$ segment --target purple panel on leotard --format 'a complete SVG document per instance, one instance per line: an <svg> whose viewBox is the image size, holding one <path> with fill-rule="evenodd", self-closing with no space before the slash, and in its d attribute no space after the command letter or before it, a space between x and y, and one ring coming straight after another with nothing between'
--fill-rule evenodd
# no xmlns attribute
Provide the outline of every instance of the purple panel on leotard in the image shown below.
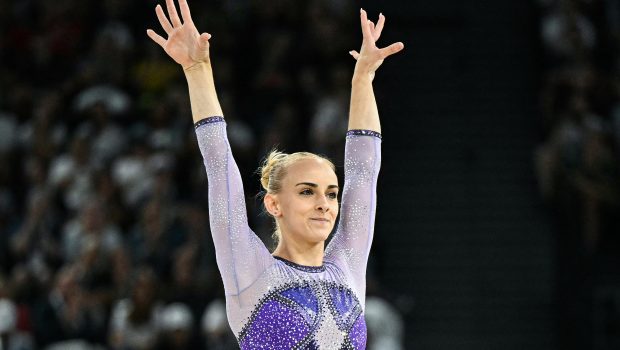
<svg viewBox="0 0 620 350"><path fill-rule="evenodd" d="M263 304L260 310L254 319L245 336L241 342L241 349L259 349L264 348L265 344L269 344L269 349L290 349L309 333L309 329L301 315L290 308L273 299Z"/></svg>
<svg viewBox="0 0 620 350"><path fill-rule="evenodd" d="M349 313L353 310L357 303L355 299L353 298L352 293L348 290L343 289L335 287L329 289L330 295L333 302L339 314L344 316Z"/></svg>
<svg viewBox="0 0 620 350"><path fill-rule="evenodd" d="M348 328L359 310L359 303L350 290L336 287L330 288L329 289L330 296L333 303L339 316L336 319L338 324L341 329L345 329Z"/></svg>
<svg viewBox="0 0 620 350"><path fill-rule="evenodd" d="M315 316L318 312L318 302L317 298L314 294L313 290L309 287L298 287L294 288L291 288L284 291L280 294L294 301L304 308L304 309L313 311Z"/></svg>
<svg viewBox="0 0 620 350"><path fill-rule="evenodd" d="M354 324L352 328L349 333L349 337L354 348L357 349L366 349L367 334L367 330L364 317L363 315L360 315Z"/></svg>

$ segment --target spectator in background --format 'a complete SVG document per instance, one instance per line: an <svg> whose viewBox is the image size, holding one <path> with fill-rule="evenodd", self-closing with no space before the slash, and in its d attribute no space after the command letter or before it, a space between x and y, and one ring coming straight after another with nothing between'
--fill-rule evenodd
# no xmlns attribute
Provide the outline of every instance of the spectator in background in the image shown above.
<svg viewBox="0 0 620 350"><path fill-rule="evenodd" d="M578 349L590 347L594 343L603 343L608 340L592 338L595 333L608 334L614 326L604 321L593 323L596 318L604 317L592 312L598 308L599 288L605 288L605 283L598 276L613 274L620 248L620 221L617 214L620 209L619 143L614 130L615 121L614 106L618 106L618 73L620 58L620 45L617 19L618 9L617 1L562 0L558 1L545 1L541 21L541 41L544 50L543 65L546 77L542 89L543 141L535 156L541 193L548 201L555 220L557 231L557 274L556 299L558 303L557 321L559 346L564 349Z"/></svg>
<svg viewBox="0 0 620 350"><path fill-rule="evenodd" d="M541 34L544 46L548 51L549 55L556 62L575 59L579 60L583 60L589 52L593 51L597 42L597 36L593 25L589 19L581 14L578 10L576 1L559 1L559 6L552 7L550 13L542 19L542 30Z"/></svg>
<svg viewBox="0 0 620 350"><path fill-rule="evenodd" d="M197 350L201 349L201 345L194 329L194 319L191 311L184 303L172 303L163 308L161 316L161 332L158 344L155 349L158 350Z"/></svg>
<svg viewBox="0 0 620 350"><path fill-rule="evenodd" d="M181 226L178 223L174 209L171 205L157 198L153 198L144 205L140 214L140 220L133 229L129 237L129 246L133 262L137 265L146 265L151 266L158 277L165 281L170 281L171 271L172 253L183 241L184 237Z"/></svg>
<svg viewBox="0 0 620 350"><path fill-rule="evenodd" d="M207 349L212 350L225 350L232 349L238 346L237 341L228 324L226 313L225 299L219 298L212 301L206 308L202 317L201 325L202 333Z"/></svg>
<svg viewBox="0 0 620 350"><path fill-rule="evenodd" d="M123 152L127 143L126 136L121 127L111 120L111 116L106 105L101 102L97 102L85 110L85 120L89 121L82 124L89 132L91 140L92 148L90 153L91 157L91 162L99 167L104 165L108 165L110 161Z"/></svg>
<svg viewBox="0 0 620 350"><path fill-rule="evenodd" d="M155 275L151 269L144 267L137 270L133 280L133 284L130 297L119 301L113 307L110 319L110 323L109 344L112 349L133 350L148 350L155 349L159 335L159 325L161 318L162 306L158 296L157 281Z"/></svg>
<svg viewBox="0 0 620 350"><path fill-rule="evenodd" d="M581 148L581 158L579 166L574 175L574 185L581 196L584 206L582 210L582 230L585 250L591 253L607 248L602 242L602 236L606 236L608 232L618 232L617 220L616 215L620 209L620 171L611 141L609 125L599 118L591 117L586 121L585 126L583 144Z"/></svg>
<svg viewBox="0 0 620 350"><path fill-rule="evenodd" d="M51 162L54 157L65 145L68 131L65 122L61 116L63 105L62 97L57 91L44 93L40 98L33 102L32 112L32 119L21 123L16 133L21 148L27 150L37 158L46 163Z"/></svg>
<svg viewBox="0 0 620 350"><path fill-rule="evenodd" d="M5 350L32 350L36 349L32 336L28 333L22 332L17 329L17 325L18 311L16 305L9 299L0 298L0 349Z"/></svg>
<svg viewBox="0 0 620 350"><path fill-rule="evenodd" d="M155 151L166 152L176 152L179 148L181 143L182 125L164 100L160 102L155 102L149 113L149 122L147 126L147 135L149 135L147 142L150 148Z"/></svg>
<svg viewBox="0 0 620 350"><path fill-rule="evenodd" d="M116 300L123 298L131 293L134 264L133 266L130 256L124 251L118 251L112 261L110 267L111 278L110 285L110 296L115 299L105 306L108 306Z"/></svg>
<svg viewBox="0 0 620 350"><path fill-rule="evenodd" d="M365 316L368 329L368 350L400 350L404 349L403 343L404 329L404 322L399 312L385 300L377 296L369 296L366 300Z"/></svg>
<svg viewBox="0 0 620 350"><path fill-rule="evenodd" d="M103 259L109 259L115 251L121 249L123 244L119 228L113 223L108 221L109 217L103 204L97 197L91 197L76 217L69 221L63 229L62 243L64 260L68 262L74 262L86 251L94 247L101 250Z"/></svg>
<svg viewBox="0 0 620 350"><path fill-rule="evenodd" d="M109 222L115 223L121 231L126 232L130 228L128 227L132 222L132 217L131 212L124 202L123 193L121 188L113 179L110 168L108 167L97 170L93 176L95 197L100 199L102 206L106 208L106 212Z"/></svg>
<svg viewBox="0 0 620 350"><path fill-rule="evenodd" d="M91 196L93 192L92 175L94 168L90 158L90 135L86 129L80 129L72 139L69 152L61 155L52 160L50 167L48 180L52 190L58 191L63 200L62 205L73 213L83 207Z"/></svg>
<svg viewBox="0 0 620 350"><path fill-rule="evenodd" d="M128 152L115 159L112 165L111 171L114 182L120 186L124 195L123 197L124 203L127 207L137 212L142 204L153 194L153 189L156 180L155 177L156 167L162 165L161 158L156 158L152 150L147 143L146 129L140 125L131 130L134 134L132 138L131 145Z"/></svg>
<svg viewBox="0 0 620 350"><path fill-rule="evenodd" d="M69 265L62 268L58 273L50 292L38 301L33 311L33 317L36 341L40 348L68 340L81 340L89 342L101 341L105 327L103 309L89 300L88 294L82 285L81 276L84 270L76 265Z"/></svg>
<svg viewBox="0 0 620 350"><path fill-rule="evenodd" d="M5 291L0 290L0 298L4 292L6 297L12 300L15 304L18 313L17 326L20 331L32 332L35 325L32 319L33 306L36 302L39 292L43 286L39 284L34 275L33 268L30 264L18 263L14 265L9 273Z"/></svg>
<svg viewBox="0 0 620 350"><path fill-rule="evenodd" d="M53 272L62 264L62 257L59 238L60 228L60 223L58 220L58 213L54 211L52 202L47 193L40 189L38 193L34 193L30 196L28 206L28 212L24 222L20 226L12 237L10 242L11 254L15 262L25 263L33 267L33 272L37 279L41 284L46 285L51 281Z"/></svg>
<svg viewBox="0 0 620 350"><path fill-rule="evenodd" d="M201 246L187 244L177 249L174 254L172 277L172 285L169 293L171 301L181 302L189 308L192 314L192 318L197 318L204 308L209 297L208 292L208 287L209 281L205 279L206 273L200 270L197 259L199 253L197 249Z"/></svg>

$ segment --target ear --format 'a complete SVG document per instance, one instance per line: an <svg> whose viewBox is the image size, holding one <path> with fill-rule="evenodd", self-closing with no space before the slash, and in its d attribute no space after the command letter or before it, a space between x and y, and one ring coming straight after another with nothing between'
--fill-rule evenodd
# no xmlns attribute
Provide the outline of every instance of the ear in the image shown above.
<svg viewBox="0 0 620 350"><path fill-rule="evenodd" d="M273 217L277 217L281 216L280 206L278 200L277 195L271 194L266 194L264 197L263 202L266 209Z"/></svg>

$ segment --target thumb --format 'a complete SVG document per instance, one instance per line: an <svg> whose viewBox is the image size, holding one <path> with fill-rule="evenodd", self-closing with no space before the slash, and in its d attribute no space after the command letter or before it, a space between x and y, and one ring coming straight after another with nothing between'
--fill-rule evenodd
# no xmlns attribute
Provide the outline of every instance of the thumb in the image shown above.
<svg viewBox="0 0 620 350"><path fill-rule="evenodd" d="M351 50L350 52L349 50L349 54L356 60L359 58L360 54L355 50Z"/></svg>
<svg viewBox="0 0 620 350"><path fill-rule="evenodd" d="M208 47L208 42L211 37L212 37L211 34L207 33L202 33L199 39L201 47L206 48L204 47Z"/></svg>
<svg viewBox="0 0 620 350"><path fill-rule="evenodd" d="M404 48L404 44L402 42L399 42L392 44L380 50L381 54L382 57L385 58L400 51Z"/></svg>

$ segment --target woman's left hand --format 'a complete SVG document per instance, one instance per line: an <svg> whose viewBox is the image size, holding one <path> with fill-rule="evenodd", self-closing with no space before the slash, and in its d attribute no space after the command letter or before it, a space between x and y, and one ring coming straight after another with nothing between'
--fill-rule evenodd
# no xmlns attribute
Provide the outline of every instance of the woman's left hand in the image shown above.
<svg viewBox="0 0 620 350"><path fill-rule="evenodd" d="M360 13L361 26L363 37L363 42L359 53L354 50L349 52L357 61L353 77L368 74L371 80L374 79L375 72L383 62L385 58L402 50L405 45L401 42L396 42L384 48L378 48L375 43L379 38L383 29L386 17L380 14L376 25L372 21L368 20L366 11L361 8Z"/></svg>

